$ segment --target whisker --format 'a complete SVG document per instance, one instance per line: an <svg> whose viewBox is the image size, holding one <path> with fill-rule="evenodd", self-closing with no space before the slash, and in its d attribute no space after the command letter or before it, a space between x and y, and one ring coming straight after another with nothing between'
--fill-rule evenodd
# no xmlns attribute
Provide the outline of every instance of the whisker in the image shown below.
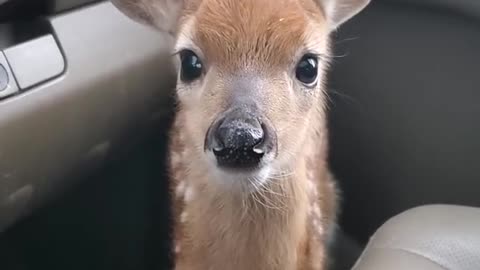
<svg viewBox="0 0 480 270"><path fill-rule="evenodd" d="M268 194L274 194L272 190L267 187L269 186L265 185L259 185L259 182L257 178L254 178L252 182L252 186L253 184L255 188L256 186L256 194L252 194L255 201L263 206L268 209L277 210L282 211L280 210L284 210L285 206L283 205L275 205L269 197ZM281 202L281 199L277 201ZM257 197L257 195L259 196L261 197Z"/></svg>
<svg viewBox="0 0 480 270"><path fill-rule="evenodd" d="M359 39L359 37L349 37L351 38L346 38L339 40L335 41L335 45L341 44L347 42L353 41Z"/></svg>

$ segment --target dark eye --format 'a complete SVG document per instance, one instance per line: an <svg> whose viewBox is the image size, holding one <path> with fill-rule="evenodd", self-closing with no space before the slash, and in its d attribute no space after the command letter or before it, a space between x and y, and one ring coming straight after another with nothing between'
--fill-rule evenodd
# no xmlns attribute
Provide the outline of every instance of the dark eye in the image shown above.
<svg viewBox="0 0 480 270"><path fill-rule="evenodd" d="M317 79L318 73L318 59L314 56L310 55L306 54L308 55L304 55L298 64L296 68L296 78L301 82L307 85L307 86L311 86L315 84Z"/></svg>
<svg viewBox="0 0 480 270"><path fill-rule="evenodd" d="M183 82L191 82L199 78L202 74L203 65L202 64L199 58L193 51L189 50L184 50L180 52L181 64L181 72L180 77Z"/></svg>

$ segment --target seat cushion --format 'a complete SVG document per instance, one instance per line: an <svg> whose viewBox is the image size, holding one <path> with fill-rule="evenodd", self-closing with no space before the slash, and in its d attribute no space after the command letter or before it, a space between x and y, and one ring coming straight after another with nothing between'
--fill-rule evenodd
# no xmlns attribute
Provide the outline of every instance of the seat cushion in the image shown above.
<svg viewBox="0 0 480 270"><path fill-rule="evenodd" d="M411 209L389 220L374 234L362 255L352 270L402 270L406 269L413 270L480 270L480 208L446 205L430 205Z"/></svg>

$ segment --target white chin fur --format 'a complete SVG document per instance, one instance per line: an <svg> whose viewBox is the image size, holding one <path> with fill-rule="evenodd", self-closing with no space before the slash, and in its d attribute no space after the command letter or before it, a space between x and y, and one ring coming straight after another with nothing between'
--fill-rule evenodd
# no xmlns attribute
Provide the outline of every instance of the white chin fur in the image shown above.
<svg viewBox="0 0 480 270"><path fill-rule="evenodd" d="M212 176L213 180L217 181L218 184L230 189L237 189L243 192L252 192L261 189L268 181L271 175L272 167L267 165L259 169L251 172L229 172L218 168L214 154L210 150L206 153L209 166L209 170Z"/></svg>

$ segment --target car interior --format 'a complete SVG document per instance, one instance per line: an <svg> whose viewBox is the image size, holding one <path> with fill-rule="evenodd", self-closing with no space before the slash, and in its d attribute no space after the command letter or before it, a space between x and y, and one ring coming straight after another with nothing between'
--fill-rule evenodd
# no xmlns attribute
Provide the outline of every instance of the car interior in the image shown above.
<svg viewBox="0 0 480 270"><path fill-rule="evenodd" d="M171 37L129 20L108 1L82 0L0 0L0 270L66 269L171 269L169 225L169 200L165 165L167 137L174 109L175 72L170 61ZM474 119L480 115L480 2L476 0L373 0L366 9L333 34L335 53L328 84L330 148L329 161L342 193L337 235L331 254L333 270L422 269L480 269L480 172L478 163L480 150L480 121Z"/></svg>

